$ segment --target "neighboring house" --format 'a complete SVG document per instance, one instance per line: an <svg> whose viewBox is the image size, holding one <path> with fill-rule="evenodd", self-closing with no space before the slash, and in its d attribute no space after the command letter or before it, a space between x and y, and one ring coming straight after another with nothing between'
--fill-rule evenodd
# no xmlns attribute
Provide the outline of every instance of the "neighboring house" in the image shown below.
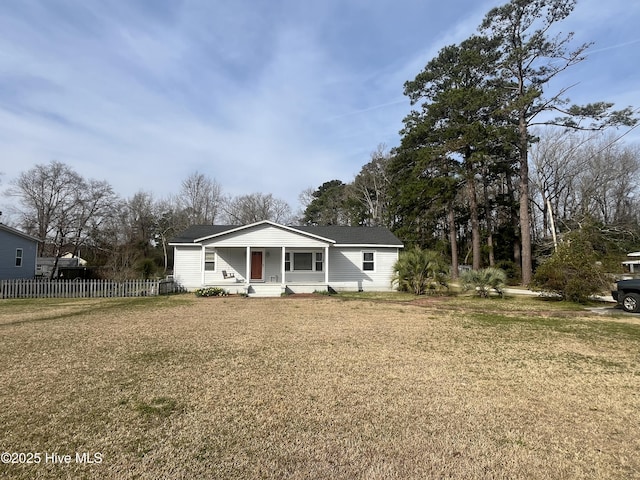
<svg viewBox="0 0 640 480"><path fill-rule="evenodd" d="M622 262L622 264L628 268L630 273L634 274L636 273L640 273L640 252L632 252L627 255L628 260Z"/></svg>
<svg viewBox="0 0 640 480"><path fill-rule="evenodd" d="M68 252L60 256L61 259L72 259L75 263L76 264L72 266L83 267L88 265L88 261L70 252Z"/></svg>
<svg viewBox="0 0 640 480"><path fill-rule="evenodd" d="M385 227L317 226L284 226L267 220L244 226L199 225L190 227L168 243L174 247L174 280L189 291L206 286L222 287L231 293L245 293L258 296L278 296L282 293L306 293L331 290L383 291L392 289L393 268L403 244Z"/></svg>
<svg viewBox="0 0 640 480"><path fill-rule="evenodd" d="M79 276L76 271L82 267L87 266L87 261L70 253L66 253L57 259L57 266L55 257L38 257L37 261L36 272L37 276L47 278L74 278ZM55 266L56 270L52 277L52 273ZM65 275L65 273L72 273L72 275Z"/></svg>
<svg viewBox="0 0 640 480"><path fill-rule="evenodd" d="M36 238L0 223L0 279L30 279L35 277L37 250L39 240Z"/></svg>

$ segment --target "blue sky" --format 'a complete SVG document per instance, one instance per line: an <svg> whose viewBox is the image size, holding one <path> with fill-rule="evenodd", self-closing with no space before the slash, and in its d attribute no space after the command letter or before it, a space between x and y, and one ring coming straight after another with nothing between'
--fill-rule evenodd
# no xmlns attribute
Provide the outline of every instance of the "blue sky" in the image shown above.
<svg viewBox="0 0 640 480"><path fill-rule="evenodd" d="M295 209L300 191L335 178L349 182L368 160L378 145L397 146L403 117L411 110L402 93L404 81L412 79L443 46L459 42L475 32L486 12L504 1L480 0L424 1L414 0L323 0L312 2L293 0L115 0L107 2L90 0L4 0L0 2L0 95L1 189L6 188L13 177L35 165L57 160L72 166L84 177L110 181L117 193L126 198L139 190L151 191L158 198L177 192L182 179L196 170L218 180L227 195L263 192L287 200ZM624 0L580 0L573 14L561 29L576 32L576 43L595 41L588 60L564 73L557 86L574 85L569 95L576 103L603 100L615 102L617 106L640 105L640 2ZM5 209L13 200L2 197L0 204ZM638 141L638 128L626 139Z"/></svg>

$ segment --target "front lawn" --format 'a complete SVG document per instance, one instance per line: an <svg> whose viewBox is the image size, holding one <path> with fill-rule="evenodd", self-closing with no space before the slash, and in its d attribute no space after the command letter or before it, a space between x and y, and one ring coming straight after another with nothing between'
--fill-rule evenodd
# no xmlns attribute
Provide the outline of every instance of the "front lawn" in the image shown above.
<svg viewBox="0 0 640 480"><path fill-rule="evenodd" d="M359 295L313 296L264 299L233 297L196 298L190 294L163 298L0 301L0 452L40 452L39 464L0 464L1 478L248 478L404 479L441 478L481 479L640 478L640 366L640 321L632 316L601 317L567 304L519 298L481 300L467 297L427 297ZM56 461L70 454L72 462Z"/></svg>

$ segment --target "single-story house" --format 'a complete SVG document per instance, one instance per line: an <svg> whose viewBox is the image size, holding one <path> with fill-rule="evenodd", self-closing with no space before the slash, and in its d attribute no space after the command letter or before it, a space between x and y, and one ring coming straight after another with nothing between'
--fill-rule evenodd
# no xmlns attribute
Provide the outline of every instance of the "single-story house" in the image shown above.
<svg viewBox="0 0 640 480"><path fill-rule="evenodd" d="M263 221L242 226L214 225L202 225L192 226L169 242L174 248L174 280L189 291L204 287L222 287L230 293L242 293L259 296L279 296L283 293L308 293L327 290L384 291L393 289L392 283L393 267L404 244L386 228L377 227L321 226L287 226L268 221Z"/></svg>
<svg viewBox="0 0 640 480"><path fill-rule="evenodd" d="M0 223L0 279L29 279L34 278L36 270L36 265L37 249L39 241L38 239L6 225Z"/></svg>

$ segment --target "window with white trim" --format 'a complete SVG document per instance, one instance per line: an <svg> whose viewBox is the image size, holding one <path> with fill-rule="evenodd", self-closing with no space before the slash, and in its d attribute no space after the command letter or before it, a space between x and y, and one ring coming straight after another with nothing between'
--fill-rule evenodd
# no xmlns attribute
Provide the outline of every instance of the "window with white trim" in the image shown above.
<svg viewBox="0 0 640 480"><path fill-rule="evenodd" d="M23 249L21 248L17 248L16 251L15 265L16 267L20 267L22 266L23 256Z"/></svg>
<svg viewBox="0 0 640 480"><path fill-rule="evenodd" d="M204 267L205 271L215 271L216 254L215 250L206 250L205 248L204 261Z"/></svg>
<svg viewBox="0 0 640 480"><path fill-rule="evenodd" d="M371 251L363 251L362 254L362 270L365 271L374 271L375 269L375 252Z"/></svg>
<svg viewBox="0 0 640 480"><path fill-rule="evenodd" d="M285 271L316 271L320 272L323 271L323 252L285 252Z"/></svg>

